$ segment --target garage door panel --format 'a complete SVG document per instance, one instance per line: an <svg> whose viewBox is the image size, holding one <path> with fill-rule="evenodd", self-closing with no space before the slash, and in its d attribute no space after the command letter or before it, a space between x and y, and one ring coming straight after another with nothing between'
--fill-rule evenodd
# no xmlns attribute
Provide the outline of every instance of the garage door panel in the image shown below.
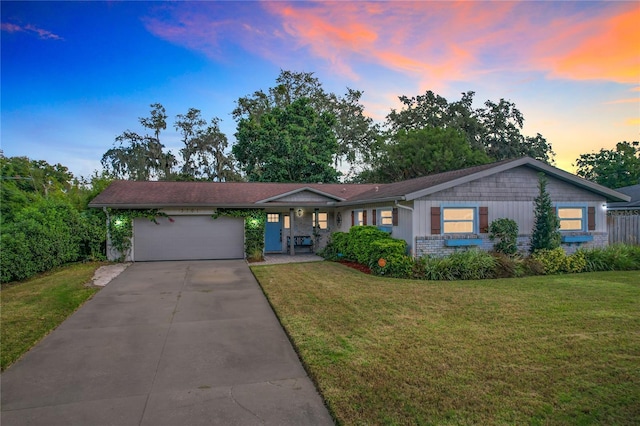
<svg viewBox="0 0 640 426"><path fill-rule="evenodd" d="M197 260L220 259L235 259L244 257L244 223L242 219L236 218L222 217L215 219L209 216L174 216L170 218L157 218L157 224L144 218L136 218L134 222L134 242L133 249L135 261L164 260Z"/></svg>

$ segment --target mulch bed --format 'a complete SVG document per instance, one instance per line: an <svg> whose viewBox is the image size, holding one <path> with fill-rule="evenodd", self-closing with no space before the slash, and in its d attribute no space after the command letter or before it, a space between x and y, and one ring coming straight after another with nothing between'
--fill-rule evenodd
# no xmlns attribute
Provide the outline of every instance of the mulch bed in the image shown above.
<svg viewBox="0 0 640 426"><path fill-rule="evenodd" d="M340 261L338 262L346 266L357 270L363 273L367 274L371 274L371 269L367 266L355 262L347 261Z"/></svg>

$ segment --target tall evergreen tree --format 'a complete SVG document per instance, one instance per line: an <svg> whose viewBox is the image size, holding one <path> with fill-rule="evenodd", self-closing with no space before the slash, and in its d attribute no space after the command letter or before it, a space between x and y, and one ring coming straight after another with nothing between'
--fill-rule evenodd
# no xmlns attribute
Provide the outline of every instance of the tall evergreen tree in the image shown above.
<svg viewBox="0 0 640 426"><path fill-rule="evenodd" d="M546 177L543 173L539 173L538 178L539 195L534 199L535 208L534 212L535 216L534 225L531 238L530 250L532 253L538 250L547 249L553 249L560 246L561 238L559 230L560 223L550 197L546 189L547 181Z"/></svg>

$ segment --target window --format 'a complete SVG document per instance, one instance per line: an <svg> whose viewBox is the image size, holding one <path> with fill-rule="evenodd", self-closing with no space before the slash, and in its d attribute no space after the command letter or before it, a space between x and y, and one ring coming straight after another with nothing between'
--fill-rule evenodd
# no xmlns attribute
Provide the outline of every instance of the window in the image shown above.
<svg viewBox="0 0 640 426"><path fill-rule="evenodd" d="M313 225L315 229L317 223L318 228L324 230L328 229L328 213L324 212L314 212L313 215Z"/></svg>
<svg viewBox="0 0 640 426"><path fill-rule="evenodd" d="M380 210L378 213L378 225L381 226L392 226L393 224L393 215L392 210Z"/></svg>
<svg viewBox="0 0 640 426"><path fill-rule="evenodd" d="M290 229L290 216L286 215L283 216L284 221L284 225L283 223L284 229Z"/></svg>
<svg viewBox="0 0 640 426"><path fill-rule="evenodd" d="M442 209L442 217L443 233L476 233L476 208L448 208L446 207Z"/></svg>
<svg viewBox="0 0 640 426"><path fill-rule="evenodd" d="M360 226L365 225L365 211L361 210L355 210L357 211L353 211L354 217L353 225L356 226Z"/></svg>
<svg viewBox="0 0 640 426"><path fill-rule="evenodd" d="M270 214L267 214L267 222L270 223L276 223L280 221L280 216L278 213L274 214Z"/></svg>
<svg viewBox="0 0 640 426"><path fill-rule="evenodd" d="M585 230L584 221L585 223L585 209L581 207L558 207L557 211L560 223L560 231L581 231Z"/></svg>

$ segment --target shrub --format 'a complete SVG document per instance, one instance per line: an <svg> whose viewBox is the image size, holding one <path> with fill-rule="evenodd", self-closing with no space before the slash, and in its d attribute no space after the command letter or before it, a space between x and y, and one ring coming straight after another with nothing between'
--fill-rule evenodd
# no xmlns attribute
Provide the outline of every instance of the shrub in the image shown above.
<svg viewBox="0 0 640 426"><path fill-rule="evenodd" d="M585 262L585 266L584 270L590 272L616 270L633 270L640 269L640 246L635 246L620 244L616 244L601 248L587 249L578 251L584 256Z"/></svg>
<svg viewBox="0 0 640 426"><path fill-rule="evenodd" d="M379 253L383 246L373 246L376 241L400 241L406 248L406 243L401 240L393 240L388 233L379 230L373 226L358 226L352 227L348 233L337 232L332 234L329 242L321 254L325 258L331 260L337 260L342 259L357 262L364 265L369 265L373 257L377 256L375 262L380 258ZM384 249L396 252L397 248L393 244ZM405 253L403 248L402 254Z"/></svg>
<svg viewBox="0 0 640 426"><path fill-rule="evenodd" d="M17 214L13 222L3 225L1 233L2 247L0 255L1 282L25 279L36 274L66 263L76 261L81 258L81 252L84 224L78 212L68 203L53 199L43 199L24 209Z"/></svg>
<svg viewBox="0 0 640 426"><path fill-rule="evenodd" d="M494 245L494 250L498 253L509 255L515 255L517 252L517 247L518 225L514 220L506 218L502 218L492 221L489 230L489 237L491 241L498 240Z"/></svg>
<svg viewBox="0 0 640 426"><path fill-rule="evenodd" d="M379 259L384 258L382 259L388 260L392 256L406 256L406 243L404 240L392 239L375 240L371 244L369 258L369 263L377 263Z"/></svg>
<svg viewBox="0 0 640 426"><path fill-rule="evenodd" d="M374 254L375 249L373 245L374 242L380 240L390 240L391 238L389 234L379 230L373 226L357 226L350 229L348 240L348 245L346 248L350 258L359 263L365 265L369 264Z"/></svg>
<svg viewBox="0 0 640 426"><path fill-rule="evenodd" d="M348 234L343 232L333 232L330 236L326 245L325 248L318 252L319 255L328 260L336 261L341 259L350 260L345 258L345 252L347 251L348 241Z"/></svg>
<svg viewBox="0 0 640 426"><path fill-rule="evenodd" d="M494 252L492 254L496 261L495 278L506 278L521 277L527 275L528 269L525 262L521 257L508 255L503 253Z"/></svg>
<svg viewBox="0 0 640 426"><path fill-rule="evenodd" d="M457 252L447 257L436 258L434 257L424 257L421 263L424 265L424 278L430 280L456 280L485 279L494 277L498 263L495 257L488 253L477 249Z"/></svg>
<svg viewBox="0 0 640 426"><path fill-rule="evenodd" d="M381 258L384 259L383 266L380 265L378 261L371 262L371 270L374 275L382 275L397 278L412 278L413 275L414 263L413 259L409 256L403 254L393 253Z"/></svg>
<svg viewBox="0 0 640 426"><path fill-rule="evenodd" d="M533 254L531 258L541 263L545 274L549 275L561 273L577 273L585 271L587 266L587 262L584 252L580 251L568 256L563 249L559 247L552 250L540 250Z"/></svg>

